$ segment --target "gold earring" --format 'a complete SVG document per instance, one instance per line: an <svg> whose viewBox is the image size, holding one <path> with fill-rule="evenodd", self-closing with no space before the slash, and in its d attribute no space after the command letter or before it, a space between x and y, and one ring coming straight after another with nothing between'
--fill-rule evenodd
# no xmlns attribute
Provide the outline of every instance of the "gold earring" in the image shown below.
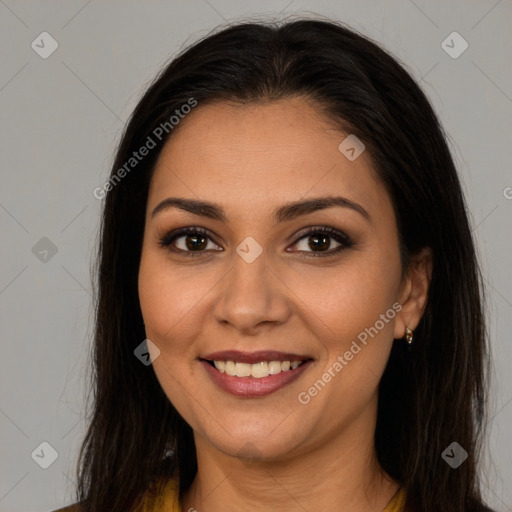
<svg viewBox="0 0 512 512"><path fill-rule="evenodd" d="M413 341L413 331L407 327L405 329L405 335L406 341L409 346L412 345Z"/></svg>

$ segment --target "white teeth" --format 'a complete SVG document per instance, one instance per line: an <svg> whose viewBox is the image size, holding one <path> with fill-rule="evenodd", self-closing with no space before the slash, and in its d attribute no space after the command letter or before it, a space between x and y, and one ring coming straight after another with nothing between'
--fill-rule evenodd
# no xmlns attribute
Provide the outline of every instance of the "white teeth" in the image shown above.
<svg viewBox="0 0 512 512"><path fill-rule="evenodd" d="M234 362L232 361L226 361L224 371L229 375L236 375L236 366Z"/></svg>
<svg viewBox="0 0 512 512"><path fill-rule="evenodd" d="M216 368L222 373L225 371L226 362L224 361L215 361L214 363Z"/></svg>
<svg viewBox="0 0 512 512"><path fill-rule="evenodd" d="M279 373L295 369L303 362L298 360L294 361L263 361L255 364L243 363L231 361L222 361L216 360L214 363L215 368L222 373L225 373L230 376L262 378L271 375L275 375Z"/></svg>
<svg viewBox="0 0 512 512"><path fill-rule="evenodd" d="M281 362L279 361L271 361L268 365L268 370L269 374L273 375L277 374L281 372Z"/></svg>
<svg viewBox="0 0 512 512"><path fill-rule="evenodd" d="M237 362L236 365L236 376L241 377L247 377L251 375L251 365L247 363L243 363Z"/></svg>
<svg viewBox="0 0 512 512"><path fill-rule="evenodd" d="M269 373L268 369L269 363L265 362L261 362L256 364L250 365L251 367L251 376L258 378L265 377L269 375Z"/></svg>

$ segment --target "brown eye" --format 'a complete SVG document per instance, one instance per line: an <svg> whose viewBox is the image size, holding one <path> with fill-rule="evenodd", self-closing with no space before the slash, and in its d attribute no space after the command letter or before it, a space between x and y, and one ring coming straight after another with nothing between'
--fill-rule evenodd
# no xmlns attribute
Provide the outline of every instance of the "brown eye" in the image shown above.
<svg viewBox="0 0 512 512"><path fill-rule="evenodd" d="M213 245L216 245L211 239L206 230L199 228L190 227L167 233L160 241L160 245L175 252L192 253L202 254L208 247L208 241L211 241ZM209 249L218 250L211 247Z"/></svg>
<svg viewBox="0 0 512 512"><path fill-rule="evenodd" d="M304 240L303 249L298 248L302 252L306 253L310 252L312 256L329 256L337 253L344 249L351 247L353 245L349 237L343 233L330 227L325 226L323 227L315 227L311 228L304 234L300 238L293 246L297 248L302 242L300 241ZM333 239L339 245L330 251L329 249ZM308 248L312 251L307 250Z"/></svg>
<svg viewBox="0 0 512 512"><path fill-rule="evenodd" d="M345 234L335 229L325 226L309 228L299 239L293 246L295 248L304 242L304 247L299 249L299 251L314 256L331 256L353 245L349 237ZM197 227L187 227L176 231L172 231L163 236L160 241L160 245L175 253L182 253L188 256L198 256L210 250L218 251L223 249L214 248L219 247L212 239L207 230ZM339 246L331 248L333 239ZM210 248L207 244L211 242Z"/></svg>
<svg viewBox="0 0 512 512"><path fill-rule="evenodd" d="M201 234L193 235L189 234L184 236L185 244L186 248L192 251L205 249L207 245L207 237ZM178 237L174 240L178 240L182 237Z"/></svg>
<svg viewBox="0 0 512 512"><path fill-rule="evenodd" d="M313 234L303 238L303 240L308 240L308 246L311 250L316 251L325 252L330 248L331 242L332 237L324 234Z"/></svg>

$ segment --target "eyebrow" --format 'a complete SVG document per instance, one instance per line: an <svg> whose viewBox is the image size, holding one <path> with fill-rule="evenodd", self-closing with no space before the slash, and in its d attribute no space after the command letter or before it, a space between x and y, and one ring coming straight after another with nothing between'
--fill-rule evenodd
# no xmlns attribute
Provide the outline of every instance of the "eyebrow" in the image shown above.
<svg viewBox="0 0 512 512"><path fill-rule="evenodd" d="M272 214L275 223L285 222L317 211L333 207L341 207L350 209L362 215L365 219L371 223L372 219L366 209L359 204L346 198L339 196L321 197L287 203L273 211ZM160 202L154 209L151 215L153 219L159 213L167 210L171 208L178 208L196 215L227 223L228 219L223 208L217 204L201 200L170 197Z"/></svg>

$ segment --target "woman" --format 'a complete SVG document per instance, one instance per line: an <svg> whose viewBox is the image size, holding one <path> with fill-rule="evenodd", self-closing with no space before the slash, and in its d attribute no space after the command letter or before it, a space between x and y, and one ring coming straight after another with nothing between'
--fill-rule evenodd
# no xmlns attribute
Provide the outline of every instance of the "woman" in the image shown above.
<svg viewBox="0 0 512 512"><path fill-rule="evenodd" d="M478 462L485 413L487 352L482 303L482 286L462 191L443 131L426 97L403 67L378 45L340 24L313 20L300 20L279 25L246 23L225 28L191 46L165 68L136 107L121 142L109 181L94 192L105 201L100 245L95 350L94 410L81 453L76 510L89 512L258 510L463 512L485 510L480 493Z"/></svg>

